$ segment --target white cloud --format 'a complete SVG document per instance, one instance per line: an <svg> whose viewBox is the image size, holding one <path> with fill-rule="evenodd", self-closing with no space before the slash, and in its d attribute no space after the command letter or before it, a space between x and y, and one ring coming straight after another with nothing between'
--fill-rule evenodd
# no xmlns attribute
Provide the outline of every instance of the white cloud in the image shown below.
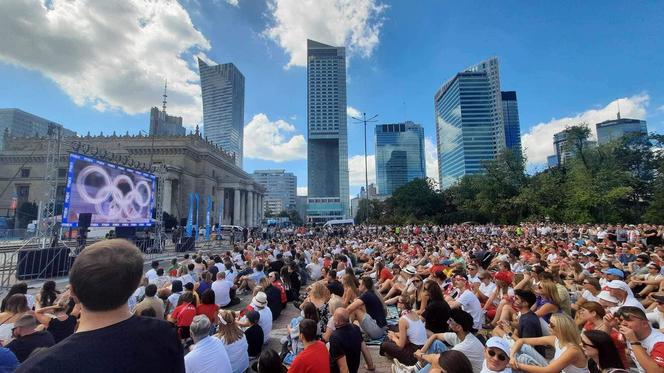
<svg viewBox="0 0 664 373"><path fill-rule="evenodd" d="M433 179L438 183L439 175L438 168L437 147L433 140L427 136L425 139L425 152L426 172L426 176Z"/></svg>
<svg viewBox="0 0 664 373"><path fill-rule="evenodd" d="M590 109L570 117L555 119L545 122L539 123L530 128L529 132L522 135L522 145L529 165L545 164L547 156L554 154L553 139L553 134L563 130L567 127L586 122L591 130L591 137L596 139L596 131L595 124L607 120L615 118L618 110L618 100L622 117L627 118L644 119L646 116L646 109L649 103L649 94L643 93L630 97L617 99L611 102L602 108L596 109Z"/></svg>
<svg viewBox="0 0 664 373"><path fill-rule="evenodd" d="M198 73L190 66L191 56L210 49L210 44L203 34L194 27L187 11L177 1L161 0L153 1L129 0L120 2L88 0L23 0L19 1L0 1L0 35L5 35L0 41L0 61L39 72L56 83L77 105L94 107L98 110L120 110L129 114L143 113L160 104L164 79L168 79L169 91L169 113L183 116L186 123L198 123L202 115Z"/></svg>
<svg viewBox="0 0 664 373"><path fill-rule="evenodd" d="M356 155L349 158L348 162L349 168L349 184L352 186L365 186L365 168L364 155ZM375 155L368 155L367 158L368 180L369 184L376 182L375 169Z"/></svg>
<svg viewBox="0 0 664 373"><path fill-rule="evenodd" d="M362 114L360 111L351 106L347 106L347 116L356 118L360 118Z"/></svg>
<svg viewBox="0 0 664 373"><path fill-rule="evenodd" d="M663 105L657 108L659 109L656 110L664 112L664 105Z"/></svg>
<svg viewBox="0 0 664 373"><path fill-rule="evenodd" d="M287 138L286 133L291 133L295 132L295 127L287 122L283 120L270 121L266 114L260 113L254 116L244 129L244 157L279 162L307 159L306 141L303 135L295 135Z"/></svg>
<svg viewBox="0 0 664 373"><path fill-rule="evenodd" d="M308 187L306 186L302 187L297 187L297 195L300 196L307 196L308 194Z"/></svg>
<svg viewBox="0 0 664 373"><path fill-rule="evenodd" d="M238 7L239 5L239 0L226 0L227 3L233 6Z"/></svg>
<svg viewBox="0 0 664 373"><path fill-rule="evenodd" d="M306 40L310 39L336 46L347 46L347 56L358 55L364 57L369 57L378 44L380 31L383 24L383 13L387 7L376 0L268 0L268 15L273 23L262 34L274 41L291 57L286 67L297 66L306 66L307 47Z"/></svg>

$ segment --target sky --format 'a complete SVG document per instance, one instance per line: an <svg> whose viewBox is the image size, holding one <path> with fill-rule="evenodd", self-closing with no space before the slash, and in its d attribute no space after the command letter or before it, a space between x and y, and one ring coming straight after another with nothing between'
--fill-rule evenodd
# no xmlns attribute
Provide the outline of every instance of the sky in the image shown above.
<svg viewBox="0 0 664 373"><path fill-rule="evenodd" d="M619 104L622 116L647 120L650 133L664 131L664 1L558 1L554 2L417 0L413 1L350 0L137 0L112 1L78 0L0 0L0 51L0 107L15 107L58 122L83 135L148 131L150 106L161 106L164 81L168 80L168 114L182 116L190 129L203 124L197 57L213 63L234 63L245 76L244 170L285 169L298 177L298 193L306 193L306 38L347 48L347 113L377 115L378 124L411 120L425 126L427 175L437 179L433 95L442 84L466 67L496 55L500 59L501 89L517 91L523 145L530 173L544 169L547 155L553 154L552 135L570 125L588 123L594 134L594 123L615 118ZM351 196L364 184L364 127L349 118L348 126ZM368 127L369 181L374 182L374 130Z"/></svg>

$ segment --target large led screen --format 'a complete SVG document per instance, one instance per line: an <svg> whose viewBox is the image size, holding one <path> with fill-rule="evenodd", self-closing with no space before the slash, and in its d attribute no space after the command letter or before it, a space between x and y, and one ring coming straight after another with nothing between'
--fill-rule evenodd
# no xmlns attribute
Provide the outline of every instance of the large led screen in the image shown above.
<svg viewBox="0 0 664 373"><path fill-rule="evenodd" d="M91 227L118 226L152 226L152 217L156 187L156 179L154 175L78 154L72 153L70 156L63 213L63 225L74 227L78 226L79 214L84 213L92 213Z"/></svg>

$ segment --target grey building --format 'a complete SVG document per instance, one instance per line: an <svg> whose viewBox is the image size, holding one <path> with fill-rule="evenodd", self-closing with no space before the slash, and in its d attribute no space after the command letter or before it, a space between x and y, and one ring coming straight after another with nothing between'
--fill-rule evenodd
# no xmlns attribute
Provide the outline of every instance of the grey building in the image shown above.
<svg viewBox="0 0 664 373"><path fill-rule="evenodd" d="M182 136L186 135L186 130L182 124L182 117L171 116L167 114L165 110L160 110L156 107L152 107L150 114L150 123L149 132L151 136Z"/></svg>
<svg viewBox="0 0 664 373"><path fill-rule="evenodd" d="M303 222L306 222L306 216L307 200L308 196L302 196L298 195L297 197L296 195L296 210Z"/></svg>
<svg viewBox="0 0 664 373"><path fill-rule="evenodd" d="M308 177L307 221L311 223L323 222L333 219L340 219L348 216L349 212L348 150L347 137L345 48L327 45L311 40L307 40L308 53L307 70L307 87Z"/></svg>
<svg viewBox="0 0 664 373"><path fill-rule="evenodd" d="M8 133L8 135L15 137L42 136L46 136L49 124L54 124L62 129L62 136L75 136L75 132L65 128L63 125L24 111L16 108L4 108L0 110L0 134ZM0 151L4 146L0 141Z"/></svg>
<svg viewBox="0 0 664 373"><path fill-rule="evenodd" d="M243 163L243 144L244 110L245 78L233 63L210 66L198 58L203 103L204 133L208 139L226 151L235 154L235 163L241 168Z"/></svg>
<svg viewBox="0 0 664 373"><path fill-rule="evenodd" d="M505 140L506 148L516 152L517 155L522 156L520 128L518 105L516 91L502 91L501 96L504 126Z"/></svg>
<svg viewBox="0 0 664 373"><path fill-rule="evenodd" d="M562 165L576 156L576 148L573 143L568 145L568 135L569 129L564 130L554 134L553 138L553 142L555 153L555 160L547 158L547 162L550 167ZM593 147L597 145L597 142L586 139L582 143L582 147Z"/></svg>
<svg viewBox="0 0 664 373"><path fill-rule="evenodd" d="M265 188L266 192L262 207L264 212L269 212L276 214L282 211L294 210L296 207L297 183L297 177L293 174L282 169L280 170L255 170L251 176L254 180Z"/></svg>
<svg viewBox="0 0 664 373"><path fill-rule="evenodd" d="M456 75L440 87L434 96L434 104L436 124L439 167L439 178L442 188L448 188L465 175L481 173L484 169L483 162L494 159L496 155L505 148L505 139L498 59L494 57L469 67Z"/></svg>
<svg viewBox="0 0 664 373"><path fill-rule="evenodd" d="M626 135L631 134L639 135L645 138L648 134L646 121L642 120L623 118L622 119L618 113L617 119L604 121L596 124L597 136L599 145L605 144L618 139Z"/></svg>
<svg viewBox="0 0 664 373"><path fill-rule="evenodd" d="M376 149L375 166L379 195L390 195L398 188L414 179L426 177L426 172L424 146L424 131L422 126L411 121L400 123L375 125L375 145Z"/></svg>

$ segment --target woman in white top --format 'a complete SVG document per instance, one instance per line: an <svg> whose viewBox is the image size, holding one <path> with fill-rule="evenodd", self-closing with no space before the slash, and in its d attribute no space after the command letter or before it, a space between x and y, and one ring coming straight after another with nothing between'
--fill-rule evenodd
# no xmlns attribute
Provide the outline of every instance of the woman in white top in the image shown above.
<svg viewBox="0 0 664 373"><path fill-rule="evenodd" d="M552 315L549 323L550 333L552 335L535 338L525 338L517 339L511 350L511 363L512 368L528 373L547 373L551 372L574 373L589 373L588 364L588 360L581 346L581 338L579 330L572 319L564 313L557 313ZM534 365L520 364L517 358L523 344L534 346L551 346L555 348L555 353L553 358L548 365L543 367Z"/></svg>
<svg viewBox="0 0 664 373"><path fill-rule="evenodd" d="M388 331L387 338L381 345L379 353L383 356L387 355L407 365L414 365L418 361L414 354L414 352L421 348L428 340L424 323L417 313L412 310L412 299L405 295L401 295L397 304L401 311L401 316L398 323L398 331Z"/></svg>
<svg viewBox="0 0 664 373"><path fill-rule="evenodd" d="M13 339L13 335L14 322L26 313L30 311L25 294L14 294L9 297L5 303L5 308L4 312L0 313L0 342L4 347Z"/></svg>
<svg viewBox="0 0 664 373"><path fill-rule="evenodd" d="M248 343L243 332L237 324L235 320L235 316L234 312L221 310L219 313L219 320L218 333L216 336L224 343L232 369L232 373L241 373L248 369L249 365L248 347Z"/></svg>

